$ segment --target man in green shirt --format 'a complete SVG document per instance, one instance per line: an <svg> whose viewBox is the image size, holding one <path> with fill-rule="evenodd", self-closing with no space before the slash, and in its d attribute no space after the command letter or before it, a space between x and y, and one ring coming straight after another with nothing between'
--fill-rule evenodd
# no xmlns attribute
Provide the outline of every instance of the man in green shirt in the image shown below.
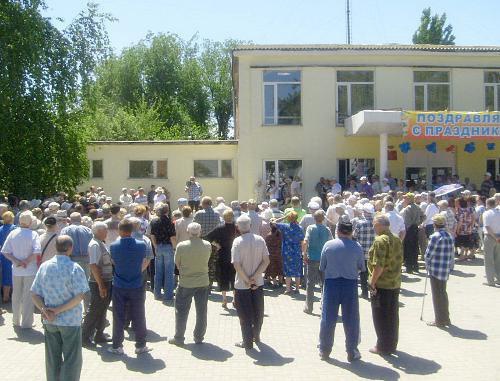
<svg viewBox="0 0 500 381"><path fill-rule="evenodd" d="M207 310L209 286L208 264L211 253L211 244L200 238L201 230L201 225L195 222L188 225L187 229L190 239L179 243L176 248L175 259L175 263L179 271L179 284L175 298L175 310L176 330L174 338L169 340L169 344L179 345L183 345L185 338L184 336L191 303L194 296L196 312L196 323L193 335L196 344L202 344L207 326Z"/></svg>
<svg viewBox="0 0 500 381"><path fill-rule="evenodd" d="M371 296L372 315L377 338L377 345L369 351L376 354L388 354L393 353L396 349L398 341L399 319L399 294L401 282L401 269L403 261L403 251L401 239L390 232L390 221L386 215L379 214L374 218L373 225L377 237L369 251L368 269L369 275L369 281Z"/></svg>
<svg viewBox="0 0 500 381"><path fill-rule="evenodd" d="M291 212L295 211L296 212L298 216L297 221L300 221L302 218L306 213L306 212L301 206L301 202L299 198L295 196L291 198L291 207L285 209L284 214L286 216L288 216Z"/></svg>

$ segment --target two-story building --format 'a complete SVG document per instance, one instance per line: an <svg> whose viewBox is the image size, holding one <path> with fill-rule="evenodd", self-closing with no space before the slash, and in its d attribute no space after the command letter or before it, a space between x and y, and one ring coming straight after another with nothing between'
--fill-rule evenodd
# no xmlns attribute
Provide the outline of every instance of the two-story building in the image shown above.
<svg viewBox="0 0 500 381"><path fill-rule="evenodd" d="M465 112L500 111L500 47L480 47L405 45L287 45L281 46L249 45L237 47L233 52L233 71L235 126L235 141L215 142L94 143L89 146L88 155L100 178L92 171L93 176L83 187L91 184L102 185L116 196L122 186L135 187L140 184L167 185L174 198L182 196L185 180L194 173L205 186L206 193L215 196L222 195L228 199L247 199L254 196L254 184L259 179L281 178L298 175L303 181L306 198L315 195L314 187L320 177L337 177L343 184L350 175L366 175L391 173L394 178L422 179L430 184L438 176L457 175L479 185L485 171L500 175L500 123L495 115L487 115L490 136L466 135L409 140L403 133L402 111L442 111L443 120L452 111ZM410 141L411 149L405 150L399 145ZM473 150L465 146L474 141Z"/></svg>

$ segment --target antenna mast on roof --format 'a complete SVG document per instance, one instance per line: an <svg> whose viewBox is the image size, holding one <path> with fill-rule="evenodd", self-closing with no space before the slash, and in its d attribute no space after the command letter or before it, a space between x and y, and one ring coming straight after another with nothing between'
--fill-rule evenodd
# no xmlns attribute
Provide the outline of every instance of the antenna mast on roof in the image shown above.
<svg viewBox="0 0 500 381"><path fill-rule="evenodd" d="M350 0L346 0L346 40L347 44L351 44L352 29L351 26L351 13Z"/></svg>

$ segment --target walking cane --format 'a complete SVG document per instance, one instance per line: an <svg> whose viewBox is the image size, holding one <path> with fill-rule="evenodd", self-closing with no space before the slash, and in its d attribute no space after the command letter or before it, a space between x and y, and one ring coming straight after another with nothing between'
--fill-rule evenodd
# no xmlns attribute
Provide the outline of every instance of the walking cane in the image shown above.
<svg viewBox="0 0 500 381"><path fill-rule="evenodd" d="M421 311L420 321L423 321L423 316L424 308L425 298L427 294L426 292L427 286L428 277L428 273L426 270L426 275L424 289L424 295L423 295Z"/></svg>

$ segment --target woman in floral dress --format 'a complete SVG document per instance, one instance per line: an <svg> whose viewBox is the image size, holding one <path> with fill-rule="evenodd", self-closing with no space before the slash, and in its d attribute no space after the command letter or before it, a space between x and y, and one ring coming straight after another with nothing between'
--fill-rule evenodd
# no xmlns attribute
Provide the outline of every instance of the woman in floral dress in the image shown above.
<svg viewBox="0 0 500 381"><path fill-rule="evenodd" d="M291 278L295 277L295 293L299 292L301 278L303 273L302 251L301 246L305 236L303 230L297 222L297 214L294 210L286 217L289 223L277 223L276 226L282 234L282 247L283 267L286 285L286 289L285 294L292 294L291 283Z"/></svg>

